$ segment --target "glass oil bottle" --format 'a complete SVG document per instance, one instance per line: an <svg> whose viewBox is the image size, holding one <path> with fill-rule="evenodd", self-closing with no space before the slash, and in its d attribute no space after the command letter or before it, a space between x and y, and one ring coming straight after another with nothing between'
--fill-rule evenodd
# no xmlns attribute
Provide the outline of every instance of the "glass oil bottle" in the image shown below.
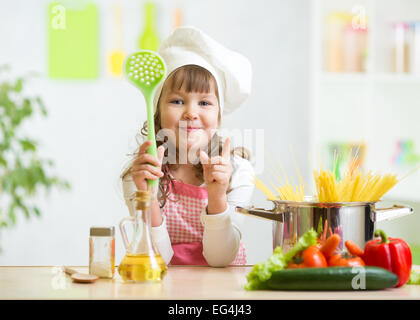
<svg viewBox="0 0 420 320"><path fill-rule="evenodd" d="M165 262L159 253L152 239L151 226L151 211L152 193L149 191L136 191L135 204L136 212L135 216L126 217L120 221L120 229L126 250L126 254L119 266L118 271L122 279L126 282L160 282L163 278L167 271L167 267ZM129 241L126 230L126 224L131 224L133 228L132 237L131 241Z"/></svg>

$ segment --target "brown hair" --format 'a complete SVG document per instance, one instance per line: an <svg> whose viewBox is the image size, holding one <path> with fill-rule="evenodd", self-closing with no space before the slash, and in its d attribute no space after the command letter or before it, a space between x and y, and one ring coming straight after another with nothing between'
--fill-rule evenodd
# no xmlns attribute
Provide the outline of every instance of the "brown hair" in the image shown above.
<svg viewBox="0 0 420 320"><path fill-rule="evenodd" d="M167 85L170 90L179 90L183 87L186 92L202 92L209 93L211 89L211 82L213 81L216 95L219 101L219 95L216 82L213 76L208 70L196 65L185 65L173 71L168 77L164 85L165 88ZM165 205L166 201L169 197L169 185L173 186L173 180L169 174L169 165L162 165L163 176L160 178L159 185L160 196L158 200L161 208ZM211 157L221 154L223 147L222 138L215 133L208 145L209 155ZM160 98L159 98L156 112L154 116L155 135L161 130ZM250 159L251 155L250 151L243 147L236 147L231 152L232 155L237 155L248 160ZM197 178L203 179L203 169L200 162L194 166ZM122 174L123 179L131 170L131 165L137 156L138 148L136 152L132 153L133 158L128 167ZM145 121L140 132L142 136L147 137L147 121ZM157 148L166 142L163 141L156 141ZM166 148L164 153L164 157L168 157L168 149ZM219 124L221 117L219 111ZM211 151L211 146L215 146Z"/></svg>

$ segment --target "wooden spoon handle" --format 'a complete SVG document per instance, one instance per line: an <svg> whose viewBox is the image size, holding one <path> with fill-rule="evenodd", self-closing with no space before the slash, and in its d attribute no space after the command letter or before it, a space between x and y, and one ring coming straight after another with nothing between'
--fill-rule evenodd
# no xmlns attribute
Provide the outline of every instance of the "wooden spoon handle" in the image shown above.
<svg viewBox="0 0 420 320"><path fill-rule="evenodd" d="M64 268L64 272L69 275L74 275L72 274L78 273L76 270L69 268L65 266L62 268Z"/></svg>

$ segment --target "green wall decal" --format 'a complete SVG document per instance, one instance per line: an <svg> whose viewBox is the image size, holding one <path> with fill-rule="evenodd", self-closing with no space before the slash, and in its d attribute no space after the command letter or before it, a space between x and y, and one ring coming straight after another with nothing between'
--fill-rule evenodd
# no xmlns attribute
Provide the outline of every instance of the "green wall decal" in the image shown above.
<svg viewBox="0 0 420 320"><path fill-rule="evenodd" d="M59 1L48 4L48 73L51 78L60 79L94 79L98 77L99 73L99 38L98 34L99 28L97 6L91 3L86 3L78 7L68 6Z"/></svg>

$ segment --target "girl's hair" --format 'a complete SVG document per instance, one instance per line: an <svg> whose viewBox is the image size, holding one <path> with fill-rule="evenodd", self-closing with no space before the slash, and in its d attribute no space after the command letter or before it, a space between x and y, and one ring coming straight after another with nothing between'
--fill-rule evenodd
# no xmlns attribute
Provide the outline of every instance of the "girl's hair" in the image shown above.
<svg viewBox="0 0 420 320"><path fill-rule="evenodd" d="M211 83L213 80L216 95L219 100L219 96L216 83L216 81L213 76L208 70L196 65L185 65L173 71L168 77L164 85L166 87L172 91L183 88L187 92L202 92L209 93L211 89ZM166 201L169 197L170 190L169 186L173 187L174 183L168 171L169 165L162 165L163 177L160 178L159 185L160 196L158 200L161 208L165 205ZM220 155L223 148L222 139L216 132L208 143L209 157ZM232 155L237 155L248 160L252 157L249 150L243 147L235 147L231 152ZM160 97L157 106L157 110L154 116L155 135L161 130ZM123 180L131 171L131 167L133 162L137 156L139 146L136 152L131 154L132 158L128 167L124 171L122 175ZM203 179L203 169L200 162L193 167L196 169L196 178ZM140 132L142 136L147 137L147 121L145 121ZM157 147L165 143L164 141L156 141ZM166 148L164 153L164 157L168 157L168 149ZM219 111L219 123L221 116ZM210 149L213 145L213 150Z"/></svg>

